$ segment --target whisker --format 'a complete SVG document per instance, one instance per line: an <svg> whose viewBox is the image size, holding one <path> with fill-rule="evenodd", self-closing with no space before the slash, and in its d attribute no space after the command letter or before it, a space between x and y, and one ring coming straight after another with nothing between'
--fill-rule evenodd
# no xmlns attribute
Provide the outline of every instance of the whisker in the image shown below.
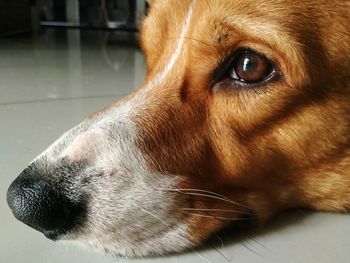
<svg viewBox="0 0 350 263"><path fill-rule="evenodd" d="M238 221L242 221L249 220L251 219L245 218L237 218L225 217L209 215L206 215L198 213L192 213L188 212L187 214L196 216L208 218L212 218L222 220Z"/></svg>
<svg viewBox="0 0 350 263"><path fill-rule="evenodd" d="M142 234L143 236L146 232L146 236L145 236L141 238L140 237L139 235L138 238L134 239L133 242L145 242L148 238L152 238L153 237L155 233L152 230L152 228L143 226L139 224L133 224L133 227L137 229L137 230L141 230L143 234ZM168 251L172 250L172 246L167 244L163 244L166 248ZM131 247L135 244L133 244L129 246ZM124 238L126 237L124 234Z"/></svg>
<svg viewBox="0 0 350 263"><path fill-rule="evenodd" d="M205 190L199 189L184 189L186 188L180 189L182 188L177 189L173 189L169 188L171 189L164 189L162 190L168 191L172 191L179 192L185 194L195 195L202 196L219 200L225 201L233 204L250 210L250 208L246 206L234 201L223 195L213 192ZM195 193L195 192L199 192L200 193ZM186 192L189 191L191 192Z"/></svg>
<svg viewBox="0 0 350 263"><path fill-rule="evenodd" d="M219 194L215 192L210 191L201 189L189 188L184 188L182 189L177 189L175 190L186 191L194 191L206 193L214 195L219 197L224 198L229 201L234 202L226 196Z"/></svg>
<svg viewBox="0 0 350 263"><path fill-rule="evenodd" d="M227 262L231 262L231 260L226 257L220 250L214 247L214 248Z"/></svg>
<svg viewBox="0 0 350 263"><path fill-rule="evenodd" d="M224 212L237 213L241 213L245 211L242 211L237 210L223 209L218 209L202 208L182 208L182 210L189 211L201 211L218 212Z"/></svg>
<svg viewBox="0 0 350 263"><path fill-rule="evenodd" d="M248 238L255 242L257 244L264 249L272 254L274 254L274 252L260 242L255 238L252 236L248 236Z"/></svg>
<svg viewBox="0 0 350 263"><path fill-rule="evenodd" d="M170 228L169 224L168 224L162 220L162 219L150 212L136 204L133 204L142 211L150 215L158 220L168 228ZM194 252L201 258L205 261L209 263L213 263L211 261L202 255L195 249L197 248L192 248L188 250ZM150 230L142 226L138 225L135 226L139 228L140 228L147 232ZM222 256L225 258L226 258L223 254ZM218 252L221 254L223 253Z"/></svg>
<svg viewBox="0 0 350 263"><path fill-rule="evenodd" d="M216 25L216 20L214 14L214 13L208 1L209 0L205 0L210 11L213 19L214 29L217 30L218 28L217 23Z"/></svg>
<svg viewBox="0 0 350 263"><path fill-rule="evenodd" d="M195 253L206 262L208 263L212 263L210 260L205 257L199 252L196 250L194 250Z"/></svg>
<svg viewBox="0 0 350 263"><path fill-rule="evenodd" d="M207 46L216 48L216 46L208 43L202 40L196 39L197 38L187 37L169 37L171 38L167 38L167 40L180 39L186 39L195 41L202 44L207 45Z"/></svg>
<svg viewBox="0 0 350 263"><path fill-rule="evenodd" d="M220 241L221 245L221 249L224 249L224 243L221 237L218 236L218 234L215 234L216 238Z"/></svg>
<svg viewBox="0 0 350 263"><path fill-rule="evenodd" d="M242 241L243 242L240 242L245 248L256 255L260 256L261 257L263 256L261 254L257 252L246 244L249 244L249 242L246 242L246 243Z"/></svg>
<svg viewBox="0 0 350 263"><path fill-rule="evenodd" d="M165 226L168 228L169 228L169 224L168 224L163 220L154 214L145 209L144 209L138 205L137 204L133 204L142 211L149 215L158 220Z"/></svg>
<svg viewBox="0 0 350 263"><path fill-rule="evenodd" d="M199 196L206 197L218 200L225 201L231 203L230 201L224 198L219 197L211 195L199 193L186 192L182 192L182 193L190 195ZM180 190L179 192L181 192Z"/></svg>

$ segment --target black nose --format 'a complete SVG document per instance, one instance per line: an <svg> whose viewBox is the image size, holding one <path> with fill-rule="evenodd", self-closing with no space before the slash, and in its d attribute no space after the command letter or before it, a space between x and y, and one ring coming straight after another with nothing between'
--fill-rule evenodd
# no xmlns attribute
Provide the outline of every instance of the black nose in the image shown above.
<svg viewBox="0 0 350 263"><path fill-rule="evenodd" d="M81 211L81 207L71 201L64 195L52 187L47 181L39 179L32 179L26 176L19 176L10 186L7 193L7 202L13 213L16 218L26 224L44 233L49 238L55 240L61 235L66 233L74 227Z"/></svg>

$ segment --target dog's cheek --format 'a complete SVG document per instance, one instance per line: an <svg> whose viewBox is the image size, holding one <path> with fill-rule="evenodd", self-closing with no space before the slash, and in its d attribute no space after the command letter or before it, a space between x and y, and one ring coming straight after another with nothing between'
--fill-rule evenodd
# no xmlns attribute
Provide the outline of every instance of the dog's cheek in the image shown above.
<svg viewBox="0 0 350 263"><path fill-rule="evenodd" d="M193 243L198 245L202 243L206 240L212 235L217 232L225 226L225 224L219 220L197 217L193 217L189 222L189 226L187 230L187 234L189 239Z"/></svg>
<svg viewBox="0 0 350 263"><path fill-rule="evenodd" d="M194 213L187 218L188 225L187 232L188 237L191 242L199 245L223 229L229 228L230 231L237 232L243 228L247 228L261 225L265 223L278 212L283 209L279 203L274 201L278 199L268 194L261 192L250 192L244 193L237 190L238 194L228 197L232 200L236 200L233 202L240 205L234 207L230 204L219 202L213 204L213 201L207 200L207 204L202 202L201 206L206 212L199 213Z"/></svg>

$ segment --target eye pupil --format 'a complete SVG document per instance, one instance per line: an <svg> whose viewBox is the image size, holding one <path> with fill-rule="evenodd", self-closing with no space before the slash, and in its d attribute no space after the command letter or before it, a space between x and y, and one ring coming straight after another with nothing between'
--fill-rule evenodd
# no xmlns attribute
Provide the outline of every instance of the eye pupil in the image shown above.
<svg viewBox="0 0 350 263"><path fill-rule="evenodd" d="M252 51L247 51L242 53L235 59L231 75L232 79L238 80L242 82L253 83L261 81L265 79L271 72L271 68L269 63L266 58Z"/></svg>

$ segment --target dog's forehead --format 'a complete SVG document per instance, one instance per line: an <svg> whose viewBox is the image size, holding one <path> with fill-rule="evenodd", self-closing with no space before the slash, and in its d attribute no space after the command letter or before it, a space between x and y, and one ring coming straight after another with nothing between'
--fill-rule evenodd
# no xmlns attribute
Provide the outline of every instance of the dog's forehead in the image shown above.
<svg viewBox="0 0 350 263"><path fill-rule="evenodd" d="M319 31L328 30L320 27L328 20L333 23L329 23L328 27L333 27L334 22L329 14L343 12L345 20L349 11L345 11L348 6L342 1L331 1L327 0L319 1L314 0L306 1L301 1L279 0L275 1L261 0L205 0L201 1L191 0L182 0L178 1L166 0L161 1L156 1L152 6L149 16L145 21L146 27L143 33L143 38L148 38L149 33L154 34L152 39L148 39L144 41L156 41L157 36L165 37L169 40L177 37L182 28L182 22L191 6L193 6L191 25L189 35L194 31L200 32L202 39L210 38L214 37L211 31L217 30L222 22L226 22L237 28L242 33L250 35L262 34L258 37L269 39L271 35L276 34L275 39L279 34L284 33L280 38L285 40L285 35L293 35L296 37L307 37L307 33L314 33L320 35ZM226 34L225 28L218 33ZM322 35L327 35L327 33L322 33Z"/></svg>
<svg viewBox="0 0 350 263"><path fill-rule="evenodd" d="M330 71L323 66L329 64L324 52L329 52L335 64L344 64L344 51L349 50L349 41L338 41L342 38L348 38L347 27L350 15L348 5L342 1L333 1L331 4L329 0L317 1L301 1L279 0L275 1L259 0L255 1L249 0L207 0L203 1L189 0L176 1L167 0L163 1L155 1L148 16L143 25L141 40L147 59L148 68L156 72L173 53L175 45L180 38L187 38L181 49L190 51L186 57L186 61L182 59L182 63L195 72L193 68L197 66L203 68L198 62L218 61L218 49L223 56L229 56L239 42L244 47L256 50L282 65L282 70L287 73L285 77L290 86L309 85L315 78L321 81L320 76L327 77L326 71ZM182 35L184 22L191 8L191 20L186 34ZM341 15L335 22L332 18L331 13ZM192 57L195 63L189 66ZM312 69L306 66L313 65Z"/></svg>
<svg viewBox="0 0 350 263"><path fill-rule="evenodd" d="M282 21L286 24L293 21L286 20L286 17L293 15L307 16L311 15L315 15L315 11L321 11L326 5L326 1L316 1L312 0L308 1L301 1L279 0L275 1L261 0L205 0L201 1L191 0L182 0L178 1L166 0L156 1L156 4L152 5L150 16L157 16L156 20L160 22L161 20L161 27L153 28L156 30L163 27L166 23L168 29L178 26L178 20L181 20L186 14L186 12L192 4L194 10L193 15L202 23L201 27L208 27L215 20L221 20L230 17L238 18L238 16L249 18L253 21L268 22L274 21L278 24L278 20ZM206 20L203 20L203 16L206 16Z"/></svg>

